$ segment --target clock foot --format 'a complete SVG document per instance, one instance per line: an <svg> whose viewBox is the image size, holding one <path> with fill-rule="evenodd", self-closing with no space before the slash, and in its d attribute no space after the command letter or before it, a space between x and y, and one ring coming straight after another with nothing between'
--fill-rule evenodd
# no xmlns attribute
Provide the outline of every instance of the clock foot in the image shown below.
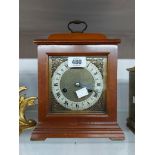
<svg viewBox="0 0 155 155"><path fill-rule="evenodd" d="M125 140L125 137L123 135L119 137L116 137L108 138L113 141L120 141Z"/></svg>
<svg viewBox="0 0 155 155"><path fill-rule="evenodd" d="M34 141L45 141L46 139L46 137L36 134L32 134L31 137L31 139L29 140Z"/></svg>

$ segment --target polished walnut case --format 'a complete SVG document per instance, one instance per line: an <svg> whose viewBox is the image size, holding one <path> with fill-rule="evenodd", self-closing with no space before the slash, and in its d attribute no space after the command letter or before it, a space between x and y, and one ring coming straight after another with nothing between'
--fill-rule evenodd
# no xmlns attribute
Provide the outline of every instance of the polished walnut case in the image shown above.
<svg viewBox="0 0 155 155"><path fill-rule="evenodd" d="M57 34L49 35L47 39L42 39L34 40L34 43L38 45L38 123L32 133L31 140L44 140L47 138L109 138L113 140L124 140L124 136L123 132L117 123L117 46L121 41L118 39L108 39L105 35L101 34L77 33L68 33L64 34ZM80 114L72 113L49 113L49 61L49 56L107 56L107 78L106 101L106 113L84 113Z"/></svg>

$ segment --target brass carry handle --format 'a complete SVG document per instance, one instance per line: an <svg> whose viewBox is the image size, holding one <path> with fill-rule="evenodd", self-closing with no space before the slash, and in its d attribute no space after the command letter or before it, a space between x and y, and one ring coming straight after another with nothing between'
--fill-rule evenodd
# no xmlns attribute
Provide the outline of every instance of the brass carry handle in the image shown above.
<svg viewBox="0 0 155 155"><path fill-rule="evenodd" d="M73 33L74 33L78 32L83 33L87 28L88 27L86 22L85 21L75 20L74 21L70 21L67 26L68 27L68 31L69 30ZM72 24L83 24L85 27L80 31L76 31L72 30L70 26Z"/></svg>

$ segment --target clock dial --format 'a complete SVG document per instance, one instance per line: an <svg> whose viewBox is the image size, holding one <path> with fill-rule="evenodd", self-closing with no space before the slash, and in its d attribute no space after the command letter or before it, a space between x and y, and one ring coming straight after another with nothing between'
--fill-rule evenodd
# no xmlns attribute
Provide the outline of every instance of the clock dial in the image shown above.
<svg viewBox="0 0 155 155"><path fill-rule="evenodd" d="M69 56L71 57L63 56L49 56L49 112L52 113L78 113L76 114L85 113L102 113L106 112L106 86L107 66L107 57L105 56L97 56L75 57Z"/></svg>
<svg viewBox="0 0 155 155"><path fill-rule="evenodd" d="M97 67L92 63L89 61L86 62L86 67L82 68L72 68L68 67L68 63L69 62L65 61L58 66L53 75L52 80L52 88L53 94L58 103L62 106L68 109L77 111L86 109L94 105L99 99L102 93L104 85L103 83L103 79L101 74ZM80 97L78 93L82 93Z"/></svg>

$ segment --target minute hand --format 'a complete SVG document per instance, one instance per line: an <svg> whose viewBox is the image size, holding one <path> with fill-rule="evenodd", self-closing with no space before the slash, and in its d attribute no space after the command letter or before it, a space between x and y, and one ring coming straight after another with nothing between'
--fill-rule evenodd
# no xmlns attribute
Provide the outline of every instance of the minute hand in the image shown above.
<svg viewBox="0 0 155 155"><path fill-rule="evenodd" d="M92 91L93 89L93 85L91 84L87 84L80 82L79 85L80 83L80 87L85 87L89 90Z"/></svg>

